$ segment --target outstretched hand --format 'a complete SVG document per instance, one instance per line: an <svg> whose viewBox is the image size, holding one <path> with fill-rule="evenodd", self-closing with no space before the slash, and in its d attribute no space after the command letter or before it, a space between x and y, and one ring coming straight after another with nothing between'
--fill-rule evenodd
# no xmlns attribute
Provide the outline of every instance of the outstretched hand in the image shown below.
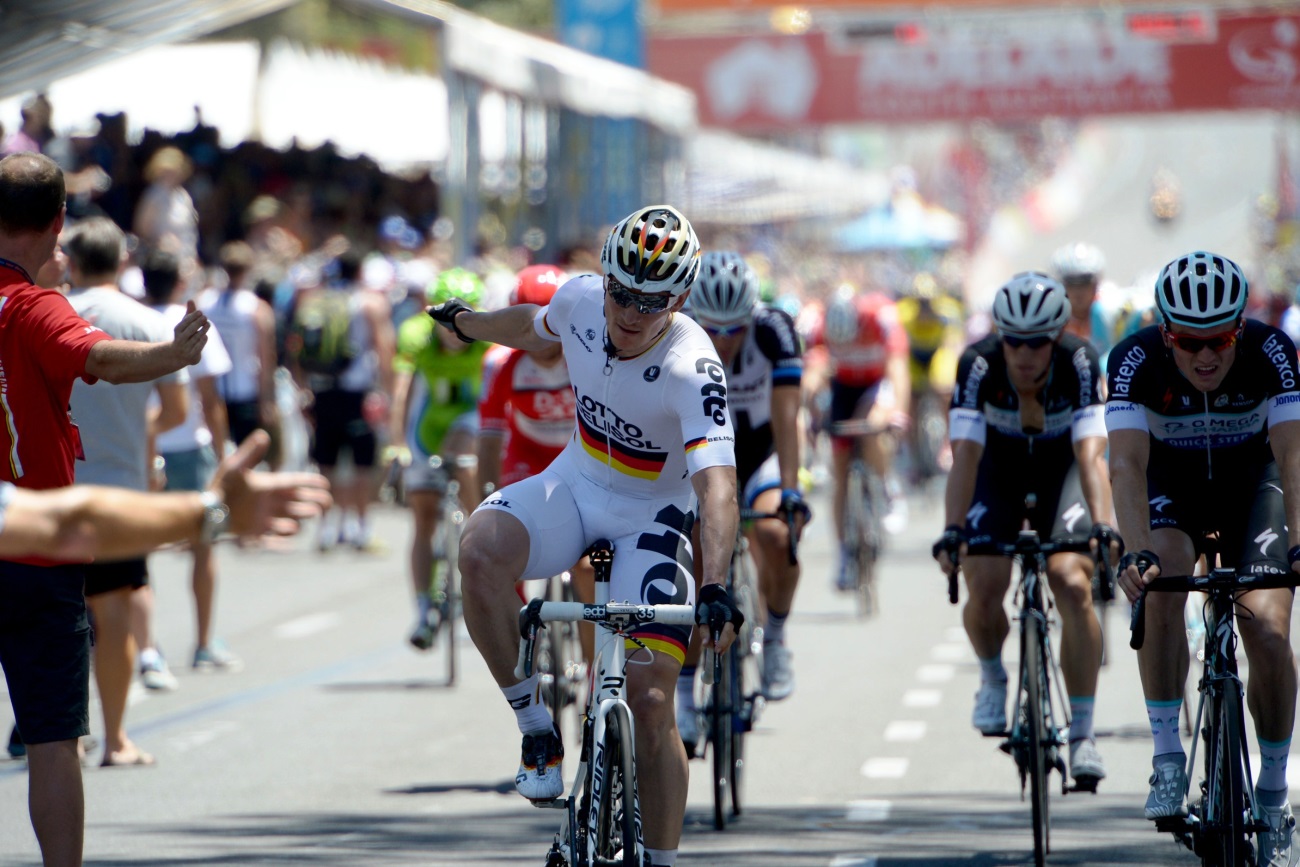
<svg viewBox="0 0 1300 867"><path fill-rule="evenodd" d="M186 315L175 325L172 344L176 349L185 366L189 366L198 362L208 338L207 334L211 324L206 316L198 310L193 300L187 303Z"/></svg>
<svg viewBox="0 0 1300 867"><path fill-rule="evenodd" d="M292 535L299 531L301 520L319 515L330 507L332 501L327 480L319 474L303 472L261 472L253 469L269 449L270 438L264 431L258 430L251 434L236 452L223 460L215 473L211 486L230 510L229 531L240 537L252 537L269 534L278 535Z"/></svg>

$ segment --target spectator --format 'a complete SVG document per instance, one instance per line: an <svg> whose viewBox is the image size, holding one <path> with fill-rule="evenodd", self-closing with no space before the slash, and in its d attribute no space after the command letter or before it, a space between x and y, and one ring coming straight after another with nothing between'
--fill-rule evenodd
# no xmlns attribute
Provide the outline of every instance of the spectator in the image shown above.
<svg viewBox="0 0 1300 867"><path fill-rule="evenodd" d="M274 381L276 366L276 324L274 311L269 303L257 297L251 289L254 259L252 248L241 240L224 245L219 252L220 265L226 276L225 288L209 288L199 295L197 303L223 337L232 365L229 371L217 378L217 387L224 402L231 441L237 446L254 430L261 427L274 435L278 427Z"/></svg>
<svg viewBox="0 0 1300 867"><path fill-rule="evenodd" d="M138 382L151 380L197 361L206 340L207 320L195 311L186 316L168 343L152 344L116 340L75 314L66 297L35 285L31 277L51 256L64 226L65 196L63 173L49 157L24 153L0 159L0 289L5 315L0 322L0 364L7 375L9 424L0 428L0 448L9 459L0 463L0 480L35 490L70 486L82 440L67 410L74 381ZM84 833L84 801L77 739L88 733L88 686L90 633L84 597L84 556L0 560L0 664L4 669L17 725L27 743L30 814L46 867L79 867Z"/></svg>
<svg viewBox="0 0 1300 867"><path fill-rule="evenodd" d="M155 381L115 385L78 383L72 388L71 409L82 429L85 461L76 467L77 482L148 490L156 436L181 424L186 417L188 373L183 370ZM152 617L152 599L144 557L112 562L97 561L86 566L85 594L94 619L94 673L101 700L105 726L103 766L152 765L154 758L134 745L126 733L123 720L138 648L149 648L148 626ZM72 288L68 298L79 315L115 338L156 342L165 339L169 329L163 317L123 294L117 284L125 257L125 237L120 228L105 216L82 221L70 229L62 244L68 255ZM151 411L148 401L156 391L159 407ZM133 611L137 635L132 634Z"/></svg>
<svg viewBox="0 0 1300 867"><path fill-rule="evenodd" d="M325 551L337 544L350 544L363 551L372 544L367 508L375 485L376 436L365 410L368 395L379 391L374 399L387 404L393 392L393 363L396 341L389 303L380 293L359 291L360 257L347 251L331 263L326 285L302 290L295 302L286 346L296 380L312 393L314 430L312 458L334 488L340 449L347 442L355 472L349 484L337 488L337 522L331 522L328 511L321 522L318 547ZM386 418L386 409L373 412L379 419Z"/></svg>
<svg viewBox="0 0 1300 867"><path fill-rule="evenodd" d="M228 431L226 410L217 388L217 379L231 370L231 360L218 330L214 325L199 363L190 369L191 382L187 394L187 411L184 421L178 427L159 433L156 444L157 452L165 461L166 491L205 491L217 464L219 455L224 455ZM211 545L199 543L193 547L192 589L195 602L197 637L191 667L196 670L238 671L242 662L212 635L215 594L215 562ZM170 324L178 322L185 316L185 307L176 302L181 291L179 258L165 251L155 251L144 259L142 270L147 303ZM141 661L142 675L159 657L156 650Z"/></svg>
<svg viewBox="0 0 1300 867"><path fill-rule="evenodd" d="M134 222L134 231L143 246L168 250L180 256L186 268L197 259L198 239L198 214L190 195L183 185L192 172L192 164L182 151L172 145L161 148L152 155L145 167L144 175L148 185L136 208Z"/></svg>
<svg viewBox="0 0 1300 867"><path fill-rule="evenodd" d="M6 137L0 145L0 157L25 152L34 153L41 153L45 144L53 135L50 124L53 108L44 94L38 94L24 101L20 109L21 124L18 130Z"/></svg>

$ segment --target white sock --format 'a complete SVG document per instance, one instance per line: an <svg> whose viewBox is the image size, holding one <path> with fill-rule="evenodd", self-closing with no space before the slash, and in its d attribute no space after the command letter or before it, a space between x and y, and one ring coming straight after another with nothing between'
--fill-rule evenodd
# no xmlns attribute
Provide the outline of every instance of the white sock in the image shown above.
<svg viewBox="0 0 1300 867"><path fill-rule="evenodd" d="M675 867L678 850L674 849L670 850L646 848L645 852L649 856L651 867Z"/></svg>
<svg viewBox="0 0 1300 867"><path fill-rule="evenodd" d="M1180 739L1181 699L1162 701L1147 701L1146 706L1154 742L1154 754L1156 758L1172 754L1185 755Z"/></svg>
<svg viewBox="0 0 1300 867"><path fill-rule="evenodd" d="M1008 682L1008 676L1000 655L990 659L980 659L981 683L1000 683L1004 684Z"/></svg>
<svg viewBox="0 0 1300 867"><path fill-rule="evenodd" d="M524 734L534 734L552 731L553 724L548 710L541 701L539 675L535 672L531 677L513 686L502 688L503 694L515 712L520 731Z"/></svg>
<svg viewBox="0 0 1300 867"><path fill-rule="evenodd" d="M146 647L139 652L138 663L141 668L155 664L161 659L161 655L155 647Z"/></svg>
<svg viewBox="0 0 1300 867"><path fill-rule="evenodd" d="M1071 722L1068 739L1071 743L1082 740L1092 740L1094 736L1093 719L1095 700L1095 696L1081 697L1071 696L1069 700L1071 712Z"/></svg>
<svg viewBox="0 0 1300 867"><path fill-rule="evenodd" d="M695 683L696 666L688 666L684 665L681 669L677 680L676 695L677 708L688 711L694 711L696 708L695 693L694 689Z"/></svg>
<svg viewBox="0 0 1300 867"><path fill-rule="evenodd" d="M1287 768L1291 739L1281 742L1271 742L1260 739L1260 768L1256 785L1257 790L1282 794L1282 800L1275 804L1267 804L1271 806L1278 806L1285 801L1289 786L1287 780Z"/></svg>

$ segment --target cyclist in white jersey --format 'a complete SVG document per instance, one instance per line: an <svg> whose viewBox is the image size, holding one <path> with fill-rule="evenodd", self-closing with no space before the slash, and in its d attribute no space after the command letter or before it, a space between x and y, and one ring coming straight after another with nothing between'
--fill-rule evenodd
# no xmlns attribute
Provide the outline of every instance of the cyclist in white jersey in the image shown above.
<svg viewBox="0 0 1300 867"><path fill-rule="evenodd" d="M563 745L547 710L540 701L536 676L520 683L514 674L519 642L517 580L547 577L571 566L591 543L604 537L615 543L611 599L688 605L695 597L690 536L698 501L704 566L699 601L721 632L717 650L726 651L741 619L723 586L737 527L734 440L723 369L707 334L679 312L698 270L699 244L688 220L669 206L650 206L631 214L612 230L602 253L603 276L583 275L562 285L547 308L523 304L488 313L474 313L453 300L430 309L430 315L466 340L481 339L534 351L560 340L577 400L577 424L572 440L543 473L502 489L480 505L466 524L460 552L466 625L513 710L524 738L517 789L533 801L561 796ZM636 632L653 657L642 651L629 667L627 697L636 720L636 758L647 849L653 867L674 865L685 811L687 760L675 723L672 696L690 630L653 625Z"/></svg>

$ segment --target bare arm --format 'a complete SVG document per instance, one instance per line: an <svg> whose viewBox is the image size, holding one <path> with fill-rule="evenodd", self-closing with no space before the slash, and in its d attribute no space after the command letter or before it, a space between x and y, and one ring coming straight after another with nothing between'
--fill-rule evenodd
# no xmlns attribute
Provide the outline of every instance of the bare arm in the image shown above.
<svg viewBox="0 0 1300 867"><path fill-rule="evenodd" d="M1109 432L1110 474L1118 529L1129 551L1152 550L1149 495L1146 475L1150 448L1150 435L1146 430L1124 429ZM1130 601L1135 601L1143 584L1134 565L1115 577Z"/></svg>
<svg viewBox="0 0 1300 867"><path fill-rule="evenodd" d="M276 323L274 311L268 303L259 299L254 319L258 344L258 351L261 362L259 374L259 395L261 420L263 424L273 424L276 414L275 389L275 374L277 367L276 338Z"/></svg>
<svg viewBox="0 0 1300 867"><path fill-rule="evenodd" d="M782 487L786 489L797 489L800 464L800 448L798 415L801 405L801 390L799 386L787 385L773 388L771 398L771 424Z"/></svg>
<svg viewBox="0 0 1300 867"><path fill-rule="evenodd" d="M186 316L175 327L173 341L164 343L150 343L121 340L101 340L92 347L86 361L86 373L113 384L151 381L198 362L207 339L208 319L195 308L191 300Z"/></svg>
<svg viewBox="0 0 1300 867"><path fill-rule="evenodd" d="M1275 459L1278 464L1287 522L1289 547L1300 544L1300 421L1288 421L1269 427L1269 438Z"/></svg>
<svg viewBox="0 0 1300 867"><path fill-rule="evenodd" d="M739 519L735 467L715 466L700 470L692 476L692 483L699 502L702 573L700 586L711 584L724 585L736 539ZM729 623L715 648L720 654L729 647L735 636L733 629ZM712 643L712 637L707 634L702 638L706 647Z"/></svg>
<svg viewBox="0 0 1300 867"><path fill-rule="evenodd" d="M203 527L204 506L200 493L149 493L97 486L73 486L45 491L14 489L0 532L0 555L11 557L35 555L82 561L98 558L109 560L142 555L164 544L198 541ZM270 444L265 432L251 435L237 453L223 461L211 487L230 509L229 532L244 536L272 533L295 533L301 520L316 514L330 503L327 483L319 475L304 473L261 473L250 471Z"/></svg>
<svg viewBox="0 0 1300 867"><path fill-rule="evenodd" d="M905 415L910 413L911 385L910 368L908 354L891 354L887 361L886 377L894 391L894 399L897 410Z"/></svg>
<svg viewBox="0 0 1300 867"><path fill-rule="evenodd" d="M365 309L373 337L378 363L379 386L385 395L392 396L394 389L394 380L393 361L396 349L396 332L392 322L391 310L386 300L374 293L370 293Z"/></svg>
<svg viewBox="0 0 1300 867"><path fill-rule="evenodd" d="M205 423L212 435L212 447L218 459L224 456L229 432L228 417L224 402L218 392L215 377L197 377L192 383L199 397Z"/></svg>
<svg viewBox="0 0 1300 867"><path fill-rule="evenodd" d="M1074 443L1075 458L1080 470L1080 480L1085 501L1094 521L1113 525L1111 485L1105 458L1108 440L1104 437L1097 436L1084 438Z"/></svg>
<svg viewBox="0 0 1300 867"><path fill-rule="evenodd" d="M153 437L161 433L175 428L185 422L188 412L188 384L177 382L160 382L155 384L155 390L159 398L158 413L150 418L149 436Z"/></svg>
<svg viewBox="0 0 1300 867"><path fill-rule="evenodd" d="M537 305L521 304L490 312L465 311L458 314L455 320L457 327L468 337L530 351L535 351L548 348L553 342L538 335L532 323L538 309Z"/></svg>

